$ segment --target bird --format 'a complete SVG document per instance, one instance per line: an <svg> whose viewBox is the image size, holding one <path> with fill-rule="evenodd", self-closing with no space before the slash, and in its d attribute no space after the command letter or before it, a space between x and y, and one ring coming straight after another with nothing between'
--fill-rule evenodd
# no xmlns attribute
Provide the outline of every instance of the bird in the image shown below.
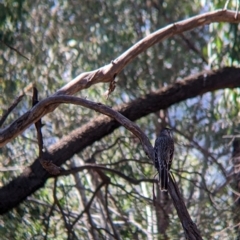
<svg viewBox="0 0 240 240"><path fill-rule="evenodd" d="M160 188L161 191L168 191L169 173L170 168L172 163L174 152L174 142L172 137L172 133L171 129L167 128L163 128L157 137L155 141L154 149L155 157L155 167L157 170L159 174Z"/></svg>

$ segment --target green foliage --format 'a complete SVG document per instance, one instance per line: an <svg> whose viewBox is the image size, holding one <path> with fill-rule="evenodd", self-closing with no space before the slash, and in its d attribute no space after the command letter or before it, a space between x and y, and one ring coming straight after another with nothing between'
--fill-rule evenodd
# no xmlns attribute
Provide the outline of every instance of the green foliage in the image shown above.
<svg viewBox="0 0 240 240"><path fill-rule="evenodd" d="M23 24L24 26L23 15L27 13L26 12L23 6L25 1L26 0L5 0L0 2L0 40L8 44L12 43L15 35L24 28Z"/></svg>
<svg viewBox="0 0 240 240"><path fill-rule="evenodd" d="M16 97L30 84L35 84L42 99L52 94L80 73L93 70L109 63L138 41L150 33L176 21L181 20L212 9L223 8L225 1L157 1L153 0L147 1L134 0L126 1L9 1L0 4L0 40L13 43L15 48L30 59L29 61L8 47L1 48L0 97L0 116L7 109ZM90 239L92 230L101 239L110 239L112 232L109 218L123 239L146 239L150 236L164 239L160 232L157 212L152 203L153 194L152 190L153 186L148 182L133 184L113 172L104 172L112 180L107 187L102 187L94 199L88 212L83 214L70 231L67 224L72 224L83 211L101 182L96 172L84 170L78 173L60 177L56 181L56 197L54 190L55 179L50 179L43 188L36 192L15 209L0 218L0 235L5 239ZM207 239L218 239L219 233L223 236L234 237L234 231L226 227L234 225L231 207L233 201L229 188L225 186L230 168L231 151L229 139L223 139L224 135L239 133L240 89L225 90L206 94L172 106L167 111L164 117L175 130L176 150L173 172L182 193L191 216L201 230L203 236ZM80 92L79 96L111 106L119 105L173 83L191 74L213 67L239 64L239 26L223 23L197 29L163 41L140 55L117 76L117 88L108 100L103 94L109 87L105 84L99 84ZM152 179L155 173L152 163L147 159L138 140L122 127L113 133L78 153L62 167L67 168L83 165L85 161L91 159L96 163L116 170L133 179ZM16 139L0 150L0 173L1 185L5 184L18 175L37 158L38 151L35 128L32 126ZM63 105L43 118L44 146L49 147L70 132L96 118L99 114L78 106ZM162 119L157 112L136 121L150 139L155 139L155 134ZM183 231L175 211L170 207L168 214L170 223L166 233L170 239L183 239ZM28 91L23 100L8 118L5 126L31 108L31 92ZM235 7L232 0L228 8Z"/></svg>

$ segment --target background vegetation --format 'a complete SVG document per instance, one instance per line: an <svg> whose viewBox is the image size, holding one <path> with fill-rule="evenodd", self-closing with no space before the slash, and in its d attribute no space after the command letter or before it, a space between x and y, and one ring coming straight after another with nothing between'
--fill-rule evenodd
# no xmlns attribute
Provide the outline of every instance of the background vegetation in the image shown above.
<svg viewBox="0 0 240 240"><path fill-rule="evenodd" d="M82 72L94 70L109 63L139 40L151 33L174 22L205 12L224 7L226 1L195 1L151 0L79 1L75 0L65 1L35 1L7 0L0 4L0 53L0 116L5 112L17 96L34 83L39 92L39 99L43 99L52 94ZM103 173L111 179L111 183L101 186L101 178L98 171L92 169L48 179L42 188L35 191L20 204L0 217L0 239L184 239L184 234L175 210L168 195L157 192L158 207L153 206L153 184L144 180L136 184L110 172ZM137 123L153 143L159 130L166 125L173 128L176 150L172 171L183 196L190 215L199 228L204 239L233 239L238 236L238 184L237 161L232 161L237 151L237 136L240 130L239 120L240 94L239 88L220 90L197 96L140 118ZM215 23L173 37L155 45L142 54L122 71L117 77L117 87L107 100L104 94L109 87L105 84L99 84L78 93L78 96L110 106L120 106L141 97L148 97L149 93L170 85L191 75L210 69L219 70L226 66L239 67L239 24ZM133 179L153 179L156 172L151 162L146 156L138 140L122 126L118 129L76 153L61 166L66 170L89 163L94 163L114 169ZM4 186L22 173L38 156L36 129L32 126L0 150L0 186ZM89 109L71 105L62 105L42 119L43 129L44 145L48 150L73 131L86 126L100 114ZM32 93L29 89L21 102L10 115L2 127L6 126L31 108ZM236 9L235 1L231 1L227 8ZM14 198L14 195L8 195L6 199ZM88 205L94 195L91 206Z"/></svg>

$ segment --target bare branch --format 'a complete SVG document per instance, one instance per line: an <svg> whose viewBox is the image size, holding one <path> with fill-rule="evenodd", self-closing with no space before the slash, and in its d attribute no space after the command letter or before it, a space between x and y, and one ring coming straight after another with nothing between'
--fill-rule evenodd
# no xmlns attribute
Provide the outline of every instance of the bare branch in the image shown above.
<svg viewBox="0 0 240 240"><path fill-rule="evenodd" d="M85 208L73 222L71 225L71 230L72 228L79 220L83 215L83 214L88 212L90 208L92 203L98 192L106 183L107 182L102 182L96 189L94 193L88 203L86 207Z"/></svg>
<svg viewBox="0 0 240 240"><path fill-rule="evenodd" d="M96 103L83 99L75 97L69 96L59 96L55 97L51 97L45 100L41 103L45 106L50 104L61 103L68 103L80 105L94 110L113 118L130 131L136 136L138 137L142 144L145 151L148 155L150 159L154 162L154 153L153 148L149 140L137 125L122 115L118 112L102 104ZM180 193L178 187L170 177L170 188L169 192L172 198L180 219L185 232L185 236L189 239L202 239L200 234L196 226L191 219ZM137 181L126 176L120 172L116 170L111 169L111 171L133 183L138 184L139 180ZM96 168L100 168L105 169L101 165ZM78 170L83 167L77 167ZM64 171L65 173L69 173L68 171Z"/></svg>
<svg viewBox="0 0 240 240"><path fill-rule="evenodd" d="M39 150L39 155L40 159L42 157L43 149L43 138L41 128L42 128L42 124L41 117L39 120L35 122L35 126L37 133L38 144ZM33 108L39 101L38 100L38 91L36 87L33 87L32 105Z"/></svg>
<svg viewBox="0 0 240 240"><path fill-rule="evenodd" d="M19 103L22 99L25 94L24 93L22 94L16 98L12 104L7 110L5 114L0 118L0 127L1 127L9 115Z"/></svg>
<svg viewBox="0 0 240 240"><path fill-rule="evenodd" d="M174 205L177 211L178 216L182 224L185 234L186 239L197 240L201 240L202 238L197 227L191 218L184 203L184 201L178 188L176 183L174 183L174 181L171 175L170 174L169 192L172 198L173 202Z"/></svg>
<svg viewBox="0 0 240 240"><path fill-rule="evenodd" d="M174 104L187 99L201 95L207 92L225 88L232 88L240 86L240 69L231 67L232 68L225 68L215 71L206 71L179 81L168 87L163 88L156 92L148 94L127 104L124 104L115 108L123 115L132 121L139 119L160 109L165 109ZM88 123L76 129L48 148L48 159L52 160L58 167L71 158L74 154L79 152L112 132L120 126L118 122L106 116L98 116ZM30 167L25 169L21 175L11 181L0 189L0 214L4 213L16 206L28 196L43 186L45 182L50 176L41 166L37 158ZM40 102L30 111L22 116L8 127L0 131L0 146L2 146L11 139L11 137L16 136L15 133L21 131L29 125L33 118L37 119L41 113L45 111L44 107ZM17 196L12 199L12 195Z"/></svg>
<svg viewBox="0 0 240 240"><path fill-rule="evenodd" d="M20 52L20 51L6 43L7 42L0 41L7 46L7 47L16 52L21 56L27 60L29 61L29 59Z"/></svg>
<svg viewBox="0 0 240 240"><path fill-rule="evenodd" d="M153 149L151 144L149 140L145 135L141 129L136 124L125 117L120 113L115 110L100 103L96 103L88 100L75 97L71 96L57 96L53 97L50 97L40 102L39 104L42 105L42 108L47 107L50 105L58 104L63 103L67 103L79 105L86 107L101 113L110 117L114 119L120 123L123 126L130 131L137 137L138 137L141 142L143 146L144 150L150 159L153 159Z"/></svg>
<svg viewBox="0 0 240 240"><path fill-rule="evenodd" d="M64 221L64 224L67 230L69 230L68 225L69 225L65 214L62 207L61 206L57 197L57 178L55 178L54 181L53 195L54 199L54 205L55 203L58 207L61 213L62 217Z"/></svg>
<svg viewBox="0 0 240 240"><path fill-rule="evenodd" d="M62 170L60 174L57 176L65 176L82 171L86 169L95 169L95 170L99 169L113 173L124 179L130 183L136 185L142 182L149 182L153 183L157 181L156 180L150 179L135 179L128 176L127 176L119 171L114 169L112 169L102 166L94 164L85 164L84 166L76 167L72 168L68 170Z"/></svg>
<svg viewBox="0 0 240 240"><path fill-rule="evenodd" d="M160 109L165 109L173 104L198 95L203 94L209 91L217 90L223 88L232 88L240 86L240 69L236 68L224 68L217 71L205 71L199 74L192 76L188 77L169 86L161 89L157 92L148 94L147 97L149 99L141 98L134 101L126 107L126 105L120 106L114 109L120 110L121 108L125 113L129 113L129 108L131 108L134 104L136 109L138 105L143 107L139 108L137 112L132 111L134 114L134 116L127 116L133 121L148 114L156 111ZM24 114L4 129L0 129L0 147L4 146L7 143L17 136L33 123L37 121L42 117L49 112L54 110L60 103L52 104L46 106L42 103L46 103L49 101L46 99L40 102L29 111ZM141 105L146 101L151 104L145 108ZM50 98L58 97L55 95Z"/></svg>
<svg viewBox="0 0 240 240"><path fill-rule="evenodd" d="M240 14L233 11L226 10L224 9L198 15L194 17L168 25L168 26L154 32L141 40L134 45L109 64L94 71L82 73L58 91L57 91L55 95L72 95L81 90L89 87L94 84L101 82L110 82L114 81L115 76L119 74L125 66L131 62L140 54L155 44L175 35L191 30L204 25L207 25L214 22L223 22L236 23L240 22Z"/></svg>
<svg viewBox="0 0 240 240"><path fill-rule="evenodd" d="M41 129L43 125L41 119L41 117L39 120L35 122L35 126L37 133L38 144L39 150L39 160L43 168L53 175L56 175L60 173L60 168L57 166L51 161L47 159L43 159L43 137ZM36 87L33 87L32 105L33 106L34 106L39 102L38 99L38 91Z"/></svg>
<svg viewBox="0 0 240 240"><path fill-rule="evenodd" d="M53 96L62 95L72 95L85 88L88 88L92 85L101 82L114 82L115 76L121 72L124 67L132 61L140 54L155 44L164 40L170 37L184 32L195 28L201 26L215 22L225 22L236 23L240 22L240 14L233 11L223 10L218 10L212 12L201 14L197 16L172 24L153 33L149 35L134 45L109 64L96 70L89 72L85 72L81 74L67 84L62 88L56 92ZM0 147L4 145L23 131L33 123L48 113L54 110L58 105L52 105L51 108L45 109L34 116L28 112L21 117L18 122L14 122L16 130L12 131L10 129L8 139L4 139L2 135L2 130L0 130ZM22 121L27 121L23 125ZM3 139L4 143L1 143Z"/></svg>
<svg viewBox="0 0 240 240"><path fill-rule="evenodd" d="M110 213L108 203L108 186L110 185L106 184L105 191L105 205L104 203L105 210L107 214L107 218L110 223L111 226L114 234L115 239L120 240L121 238L115 227L112 219Z"/></svg>

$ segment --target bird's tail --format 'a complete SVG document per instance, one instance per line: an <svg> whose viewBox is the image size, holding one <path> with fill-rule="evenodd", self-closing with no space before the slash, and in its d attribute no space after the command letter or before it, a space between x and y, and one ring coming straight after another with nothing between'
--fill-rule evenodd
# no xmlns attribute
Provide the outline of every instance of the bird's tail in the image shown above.
<svg viewBox="0 0 240 240"><path fill-rule="evenodd" d="M165 167L163 168L159 171L160 185L160 190L163 191L168 191L168 185L169 179L167 167L166 169Z"/></svg>

